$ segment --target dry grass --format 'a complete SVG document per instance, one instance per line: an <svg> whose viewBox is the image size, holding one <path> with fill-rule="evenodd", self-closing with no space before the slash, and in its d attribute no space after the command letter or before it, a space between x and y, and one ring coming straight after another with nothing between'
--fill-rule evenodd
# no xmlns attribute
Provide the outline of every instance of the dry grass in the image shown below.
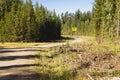
<svg viewBox="0 0 120 80"><path fill-rule="evenodd" d="M99 80L103 78L104 76L107 77L115 77L120 76L120 70L119 66L120 66L119 62L120 60L120 56L118 55L120 52L120 47L117 42L117 46L113 44L106 43L98 44L96 41L95 37L84 36L80 36L81 39L85 40L84 42L77 44L78 48L74 47L76 46L75 44L63 46L59 49L59 47L57 51L57 48L51 49L49 49L46 51L43 50L43 52L40 51L38 55L40 56L36 59L37 64L39 64L40 65L36 67L36 70L40 77L40 80L57 80L57 79L62 80L88 80L92 79ZM44 78L46 79L41 79L41 77ZM61 76L65 78L64 79L62 78L61 77ZM47 75L47 79L46 78ZM104 80L106 80L105 78Z"/></svg>
<svg viewBox="0 0 120 80"><path fill-rule="evenodd" d="M56 43L67 42L73 40L73 37L69 36L70 37L64 36L63 35L64 38L60 40L53 41L47 42L32 42L28 43L22 42L3 42L5 43L0 42L0 48L23 48L36 46L40 46L49 44Z"/></svg>
<svg viewBox="0 0 120 80"><path fill-rule="evenodd" d="M0 48L23 48L28 47L39 46L49 44L44 42L42 43L28 43L18 42L14 42L8 43L10 42L6 42L4 43L0 43Z"/></svg>

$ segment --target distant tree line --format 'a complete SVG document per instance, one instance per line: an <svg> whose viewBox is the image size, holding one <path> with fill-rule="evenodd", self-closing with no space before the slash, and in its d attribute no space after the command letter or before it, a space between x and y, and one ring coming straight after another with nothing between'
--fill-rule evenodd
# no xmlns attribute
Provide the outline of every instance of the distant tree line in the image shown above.
<svg viewBox="0 0 120 80"><path fill-rule="evenodd" d="M16 41L29 42L46 41L58 39L61 37L61 22L60 17L56 15L55 11L48 11L43 5L39 6L37 2L35 6L33 6L31 0L26 0L26 2L25 2L22 0L0 0L0 42L18 42Z"/></svg>
<svg viewBox="0 0 120 80"><path fill-rule="evenodd" d="M119 38L120 38L120 0L95 0L93 7L93 8L92 12L88 11L89 12L82 12L79 10L78 10L74 13L70 13L66 12L64 15L62 12L61 16L62 20L62 34L72 34L75 32L72 32L71 28L76 26L78 31L77 31L79 35L96 35L96 39L101 41L102 43L105 40L115 40Z"/></svg>
<svg viewBox="0 0 120 80"><path fill-rule="evenodd" d="M92 17L92 15L93 17L92 12L88 11L86 12L82 12L79 10L78 9L75 13L71 13L67 12L64 14L63 13L61 14L62 22L62 34L68 34L66 35L76 34L75 32L72 31L72 27L76 27L77 28L77 32L76 30L77 34L78 34L81 35L95 35L95 27L93 26Z"/></svg>

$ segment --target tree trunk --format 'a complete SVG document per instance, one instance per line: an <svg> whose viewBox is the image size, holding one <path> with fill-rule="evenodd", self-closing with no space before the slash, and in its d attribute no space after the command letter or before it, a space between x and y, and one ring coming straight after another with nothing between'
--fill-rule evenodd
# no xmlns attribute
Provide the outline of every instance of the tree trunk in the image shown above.
<svg viewBox="0 0 120 80"><path fill-rule="evenodd" d="M120 9L118 10L118 14L117 27L117 35L116 35L118 39L120 35ZM120 5L120 4L119 3L119 5Z"/></svg>

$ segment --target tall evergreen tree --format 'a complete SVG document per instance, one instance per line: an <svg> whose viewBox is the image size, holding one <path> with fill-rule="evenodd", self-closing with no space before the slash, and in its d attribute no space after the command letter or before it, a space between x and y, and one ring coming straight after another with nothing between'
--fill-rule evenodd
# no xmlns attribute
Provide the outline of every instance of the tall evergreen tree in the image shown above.
<svg viewBox="0 0 120 80"><path fill-rule="evenodd" d="M102 6L104 2L103 1L105 0L95 0L94 11L94 18L96 30L96 36L99 40L100 37L102 40L103 36L101 32L102 32L101 24L102 22L102 16L101 18L102 12L103 6Z"/></svg>
<svg viewBox="0 0 120 80"><path fill-rule="evenodd" d="M101 37L102 41L104 39L108 39L112 40L115 39L116 36L118 38L120 33L120 29L119 25L120 27L119 22L120 24L119 20L120 22L119 18L120 14L119 16L119 8L120 10L119 3L120 1L118 0L105 0L107 1L101 0L95 0L94 11L93 10L94 14L93 12L94 16L94 20L96 28L97 35L96 35L99 40Z"/></svg>
<svg viewBox="0 0 120 80"><path fill-rule="evenodd" d="M31 0L27 0L26 4L25 8L26 6L26 11L25 9L26 15L26 31L25 40L28 41L32 41L33 40L34 42L33 38L35 38L35 23L36 25L35 19L35 15L33 7L32 2Z"/></svg>
<svg viewBox="0 0 120 80"><path fill-rule="evenodd" d="M120 0L115 0L116 5L115 18L116 30L116 38L119 38L120 36Z"/></svg>

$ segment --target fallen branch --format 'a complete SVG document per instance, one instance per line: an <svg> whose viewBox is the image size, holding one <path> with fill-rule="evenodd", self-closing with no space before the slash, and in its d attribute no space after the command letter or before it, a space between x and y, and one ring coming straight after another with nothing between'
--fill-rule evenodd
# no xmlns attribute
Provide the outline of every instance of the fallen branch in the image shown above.
<svg viewBox="0 0 120 80"><path fill-rule="evenodd" d="M90 80L94 80L88 73L87 76L88 76Z"/></svg>

